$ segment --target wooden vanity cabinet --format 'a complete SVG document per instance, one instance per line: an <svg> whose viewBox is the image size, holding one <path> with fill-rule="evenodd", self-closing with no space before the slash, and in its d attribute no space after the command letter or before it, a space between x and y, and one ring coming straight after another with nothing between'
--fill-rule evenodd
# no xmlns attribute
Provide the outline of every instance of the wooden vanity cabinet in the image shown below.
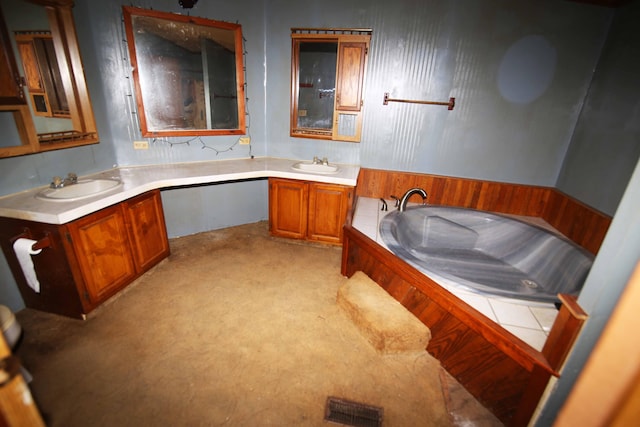
<svg viewBox="0 0 640 427"><path fill-rule="evenodd" d="M159 190L155 190L106 208L63 225L55 225L0 217L0 236L3 250L27 307L68 316L81 318L126 286L169 254L169 247ZM34 292L27 284L12 247L14 239L26 231L31 239L38 240L47 235L52 245L39 254L32 257L35 270L41 286L41 293Z"/></svg>
<svg viewBox="0 0 640 427"><path fill-rule="evenodd" d="M169 255L169 245L161 199L159 189L125 201L124 206L125 218L135 267L137 273L143 273Z"/></svg>
<svg viewBox="0 0 640 427"><path fill-rule="evenodd" d="M269 178L269 228L272 235L283 237L298 239L304 239L306 236L308 212L308 203L309 187L307 182L283 179Z"/></svg>
<svg viewBox="0 0 640 427"><path fill-rule="evenodd" d="M79 219L67 225L67 240L71 243L73 254L73 259L77 264L81 277L76 281L83 284L81 288L85 302L88 308L93 308L117 292L132 280L136 274L126 228L125 215L121 205L115 205Z"/></svg>
<svg viewBox="0 0 640 427"><path fill-rule="evenodd" d="M275 236L337 244L342 244L342 229L353 198L353 188L342 185L274 178L269 178L269 226L271 234Z"/></svg>

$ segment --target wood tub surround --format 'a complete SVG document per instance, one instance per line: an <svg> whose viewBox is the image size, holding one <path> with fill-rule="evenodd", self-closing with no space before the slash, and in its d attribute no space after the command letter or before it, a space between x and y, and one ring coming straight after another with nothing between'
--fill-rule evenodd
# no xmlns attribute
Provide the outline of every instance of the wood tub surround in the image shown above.
<svg viewBox="0 0 640 427"><path fill-rule="evenodd" d="M410 265L376 243L351 225L353 212L349 212L345 226L342 260L342 275L350 277L357 271L363 271L431 329L432 337L426 350L440 361L445 369L506 425L527 426L552 375L556 376L587 317L572 296L561 295L563 304L542 350L538 351L480 313ZM611 221L609 217L570 198L555 189L410 173L361 169L356 190L356 197L387 198L391 195L401 197L408 188L423 187L429 195L427 203L457 206L511 214L540 217L587 250L595 254L598 250Z"/></svg>
<svg viewBox="0 0 640 427"><path fill-rule="evenodd" d="M518 215L540 217L567 237L593 254L597 253L611 222L610 217L580 202L553 188L476 180L472 179L361 168L356 189L356 196L375 198L389 198L391 194L400 197L410 188L417 187L424 188L428 192L427 204L454 206Z"/></svg>
<svg viewBox="0 0 640 427"><path fill-rule="evenodd" d="M385 249L347 223L344 230L342 274L349 278L358 271L364 272L426 325L430 328L432 336L426 350L440 361L444 368L452 375L473 395L507 425L526 425L533 413L551 376L556 375L582 324L584 317L576 318L573 314L582 312L577 308L569 310L567 303L563 305L542 352L536 350L495 323L408 264ZM574 303L573 297L562 296L573 307Z"/></svg>

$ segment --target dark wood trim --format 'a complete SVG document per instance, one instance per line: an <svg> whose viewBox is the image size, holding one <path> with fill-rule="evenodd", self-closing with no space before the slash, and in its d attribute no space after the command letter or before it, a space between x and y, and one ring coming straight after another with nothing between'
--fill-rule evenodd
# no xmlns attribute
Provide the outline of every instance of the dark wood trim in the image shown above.
<svg viewBox="0 0 640 427"><path fill-rule="evenodd" d="M551 225L574 242L595 255L598 251L610 226L612 218L567 195L556 189L549 189L549 194L542 217Z"/></svg>
<svg viewBox="0 0 640 427"><path fill-rule="evenodd" d="M611 217L574 199L555 188L450 177L435 175L361 168L356 189L357 196L376 198L388 198L392 195L400 197L408 188L419 187L424 188L428 194L428 203L432 204L464 207L502 213L538 217L543 219L577 244L593 254L597 253L611 222Z"/></svg>
<svg viewBox="0 0 640 427"><path fill-rule="evenodd" d="M575 296L561 294L559 295L562 305L555 322L559 326L551 331L542 350L542 353L554 370L559 371L588 316L578 304Z"/></svg>

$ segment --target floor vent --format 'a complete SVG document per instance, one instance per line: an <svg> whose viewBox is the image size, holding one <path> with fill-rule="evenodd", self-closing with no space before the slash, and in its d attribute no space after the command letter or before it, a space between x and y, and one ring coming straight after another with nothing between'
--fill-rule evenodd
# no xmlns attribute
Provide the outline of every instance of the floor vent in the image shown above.
<svg viewBox="0 0 640 427"><path fill-rule="evenodd" d="M382 426L383 408L380 408L346 400L328 396L325 413L325 420L344 425L360 427L378 427Z"/></svg>

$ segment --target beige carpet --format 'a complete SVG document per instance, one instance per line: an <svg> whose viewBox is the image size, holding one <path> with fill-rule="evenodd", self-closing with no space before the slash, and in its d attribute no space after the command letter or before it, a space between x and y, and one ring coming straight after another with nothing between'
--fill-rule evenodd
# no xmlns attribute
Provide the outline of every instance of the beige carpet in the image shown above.
<svg viewBox="0 0 640 427"><path fill-rule="evenodd" d="M346 279L340 275L341 249L269 237L265 221L171 240L172 255L95 312L84 322L27 309L16 315L27 333L17 353L34 377L31 387L38 404L50 426L205 425L254 426L327 425L323 420L326 396L336 396L384 408L384 426L450 426L441 386L439 362L424 352L407 355L379 356L335 303L337 289Z"/></svg>

